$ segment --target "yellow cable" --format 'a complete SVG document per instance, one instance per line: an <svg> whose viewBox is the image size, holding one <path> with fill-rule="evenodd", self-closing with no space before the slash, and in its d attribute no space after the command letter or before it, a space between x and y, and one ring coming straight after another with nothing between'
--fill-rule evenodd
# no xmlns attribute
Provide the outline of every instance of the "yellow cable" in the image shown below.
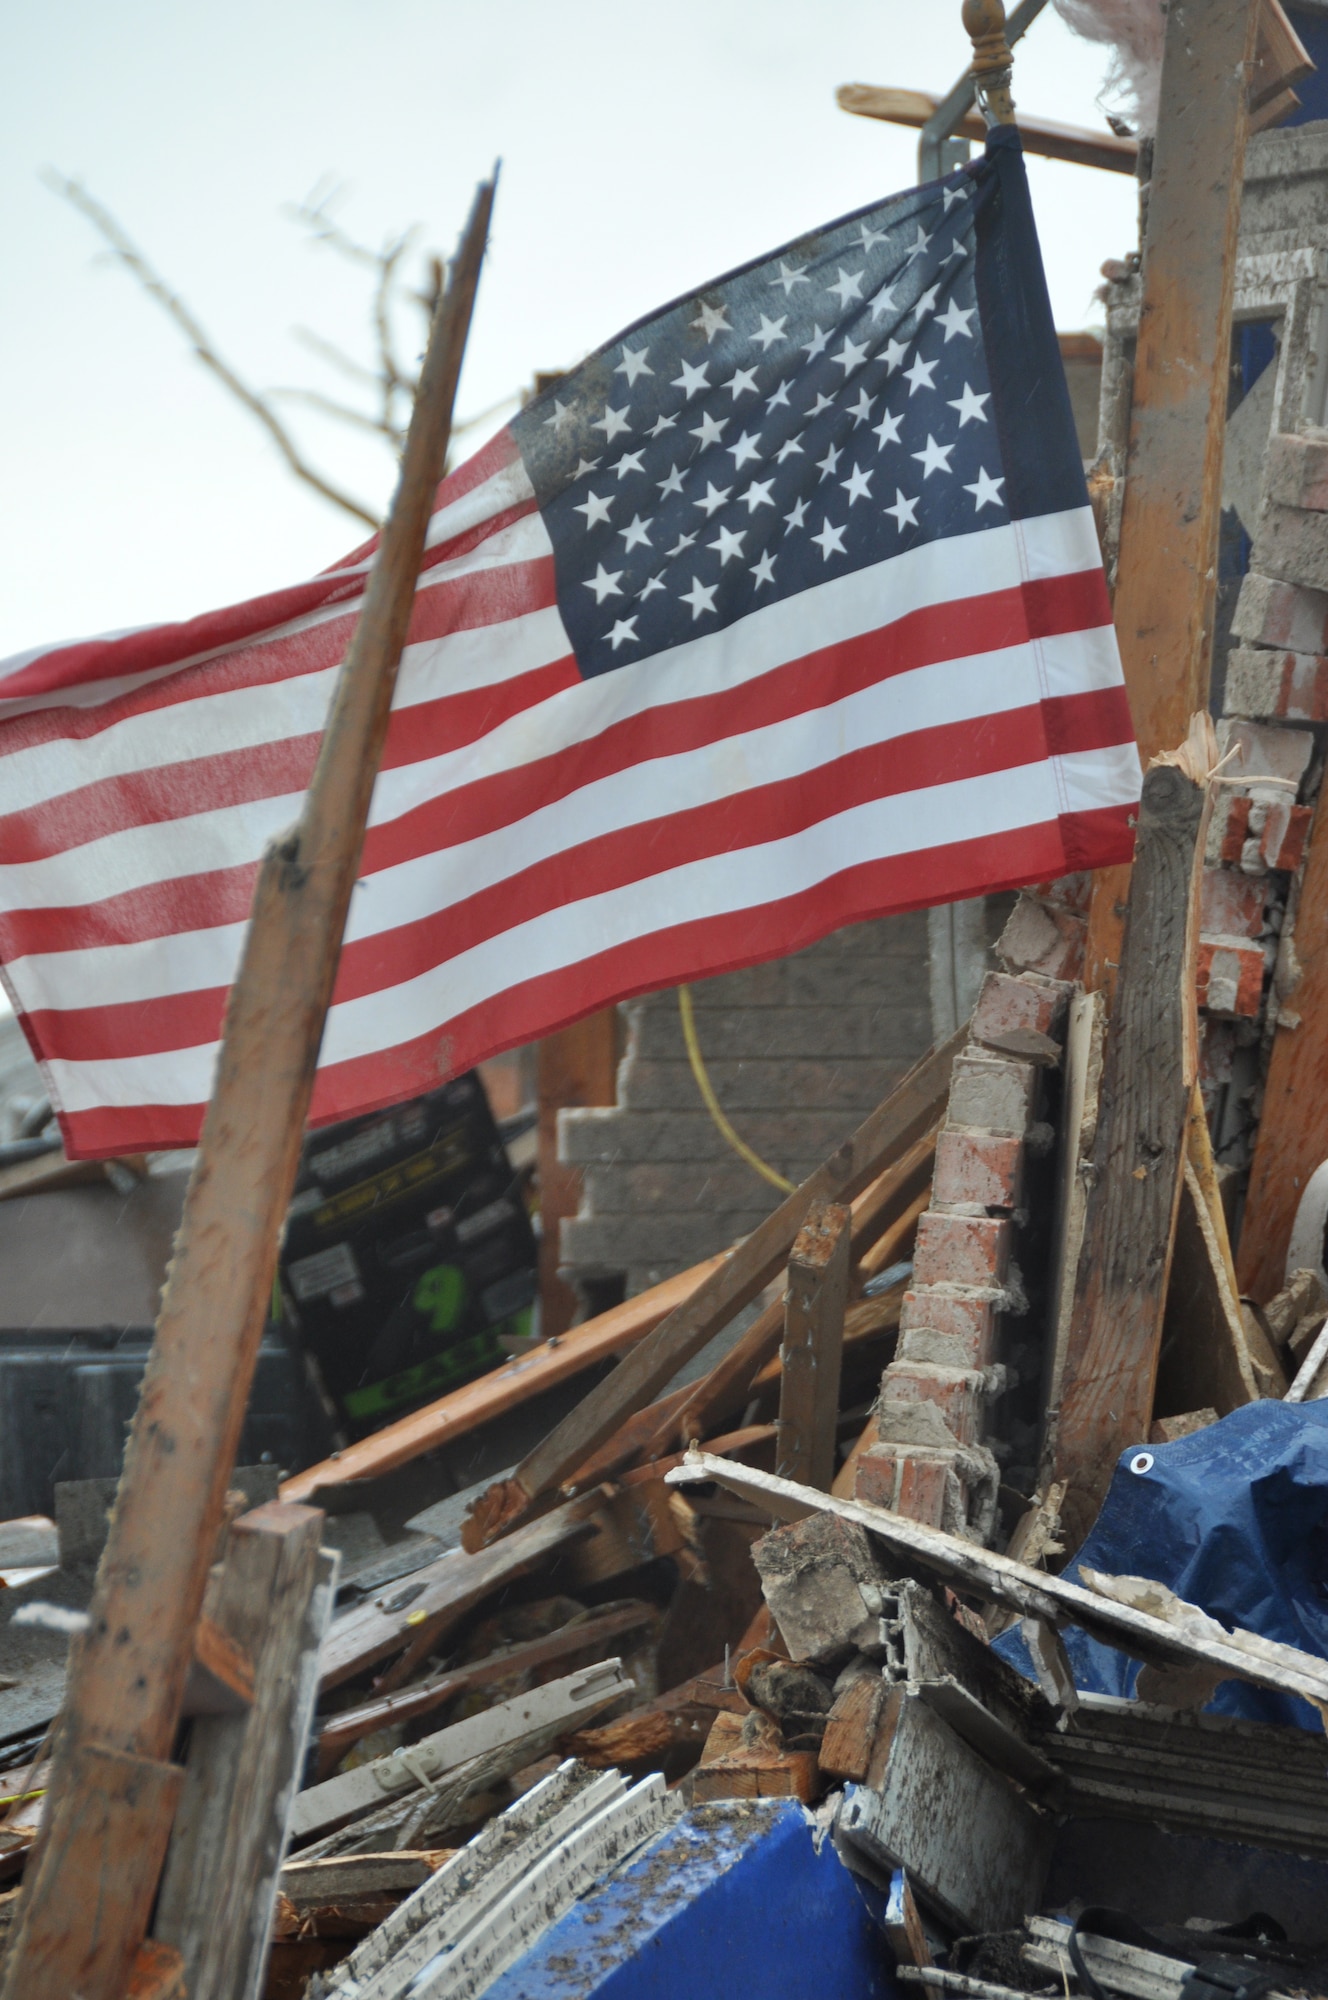
<svg viewBox="0 0 1328 2000"><path fill-rule="evenodd" d="M703 1100L721 1134L735 1151L768 1183L787 1193L794 1192L794 1184L767 1164L737 1133L719 1103L707 1072L697 1036L690 987L684 983L677 990L684 1038L692 1070Z"/></svg>

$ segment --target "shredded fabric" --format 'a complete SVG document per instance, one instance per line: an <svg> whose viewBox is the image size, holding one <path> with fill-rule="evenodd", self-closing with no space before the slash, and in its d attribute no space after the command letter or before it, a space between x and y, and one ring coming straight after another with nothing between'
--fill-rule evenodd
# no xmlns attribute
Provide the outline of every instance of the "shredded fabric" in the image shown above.
<svg viewBox="0 0 1328 2000"><path fill-rule="evenodd" d="M1053 0L1057 11L1072 31L1087 40L1108 46L1112 50L1111 63L1098 102L1126 119L1138 132L1152 134L1156 125L1165 25L1165 0Z"/></svg>

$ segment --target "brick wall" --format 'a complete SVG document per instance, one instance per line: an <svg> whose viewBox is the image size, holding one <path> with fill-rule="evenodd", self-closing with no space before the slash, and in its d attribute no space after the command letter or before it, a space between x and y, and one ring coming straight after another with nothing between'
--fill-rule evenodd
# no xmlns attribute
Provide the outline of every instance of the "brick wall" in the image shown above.
<svg viewBox="0 0 1328 2000"><path fill-rule="evenodd" d="M743 1138L771 1165L795 1182L806 1176L879 1101L932 1041L927 918L922 912L853 927L785 959L701 983L693 988L698 1036L719 1101ZM702 1103L685 1051L675 992L669 991L626 1003L627 1039L615 1107L563 1111L559 1123L561 1158L586 1170L580 1214L562 1223L561 1262L574 1281L624 1273L628 1295L722 1248L758 1224L781 1197L727 1146Z"/></svg>

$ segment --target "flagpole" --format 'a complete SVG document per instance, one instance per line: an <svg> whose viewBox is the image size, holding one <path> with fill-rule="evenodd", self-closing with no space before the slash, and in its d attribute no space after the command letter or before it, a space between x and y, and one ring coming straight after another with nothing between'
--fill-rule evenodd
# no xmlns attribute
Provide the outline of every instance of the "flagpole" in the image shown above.
<svg viewBox="0 0 1328 2000"><path fill-rule="evenodd" d="M8 2000L121 2000L145 1933L183 1773L172 1761L187 1673L270 1298L282 1222L294 1182L326 1018L435 494L446 458L454 400L485 249L495 182L482 184L432 329L393 504L374 560L351 646L340 672L314 775L297 826L268 850L259 875L241 966L229 998L215 1080L86 1628L73 1644L45 1814L30 1863L2 1991Z"/></svg>
<svg viewBox="0 0 1328 2000"><path fill-rule="evenodd" d="M1011 125L1015 123L1014 108L1011 94L1012 54L1006 31L1006 11L1002 0L963 0L962 20L973 46L974 53L971 71L978 100L990 124Z"/></svg>

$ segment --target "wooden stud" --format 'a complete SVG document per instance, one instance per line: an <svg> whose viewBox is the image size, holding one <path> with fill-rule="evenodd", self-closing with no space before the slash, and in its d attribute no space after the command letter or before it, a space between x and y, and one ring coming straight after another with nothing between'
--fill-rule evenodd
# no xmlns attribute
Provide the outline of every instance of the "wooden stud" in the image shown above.
<svg viewBox="0 0 1328 2000"><path fill-rule="evenodd" d="M818 1758L822 1772L838 1779L861 1783L867 1776L878 1723L888 1685L879 1672L869 1672L854 1680L836 1698L828 1716Z"/></svg>
<svg viewBox="0 0 1328 2000"><path fill-rule="evenodd" d="M836 1424L850 1256L850 1213L846 1206L826 1203L813 1207L794 1241L788 1267L776 1468L779 1475L828 1490L835 1472Z"/></svg>
<svg viewBox="0 0 1328 2000"><path fill-rule="evenodd" d="M906 1871L901 1868L893 1871L887 1902L882 1918L883 1929L898 1966L931 1967L933 1960Z"/></svg>
<svg viewBox="0 0 1328 2000"><path fill-rule="evenodd" d="M62 1818L60 1843L39 1842L29 1861L15 1934L5 1961L13 2000L26 2000L29 1993L59 2000L82 1994L122 2000L142 1944L185 1774L180 1766L82 1744L65 1758L68 1807ZM32 1923L32 1912L61 1909L60 1924ZM25 1985L13 1985L16 1950L22 1942Z"/></svg>
<svg viewBox="0 0 1328 2000"><path fill-rule="evenodd" d="M577 1296L559 1276L561 1221L577 1214L581 1201L583 1171L558 1159L557 1131L559 1110L571 1107L607 1106L615 1104L618 1055L618 1009L606 1008L583 1018L539 1042L537 1058L538 1130L538 1163L541 1225L540 1264L541 1327L546 1337L559 1337L570 1329L578 1308Z"/></svg>
<svg viewBox="0 0 1328 2000"><path fill-rule="evenodd" d="M1020 115L1017 120L1024 153L1133 176L1137 169L1138 141L1132 138ZM940 106L940 99L918 91L851 83L836 90L838 108L853 114L914 129L922 129ZM982 143L986 130L985 121L977 110L969 110L956 125L954 136Z"/></svg>
<svg viewBox="0 0 1328 2000"><path fill-rule="evenodd" d="M1167 12L1159 114L1149 189L1143 280L1114 612L1132 718L1144 763L1179 739L1192 713L1208 705L1237 240L1248 124L1247 84L1254 55L1259 0L1173 0ZM1119 961L1130 868L1103 870L1096 879L1090 917L1085 985L1110 991Z"/></svg>
<svg viewBox="0 0 1328 2000"><path fill-rule="evenodd" d="M164 1871L155 1927L156 1940L176 1948L183 1957L190 2000L253 2000L266 1944L286 1836L286 1808L302 1774L305 1730L293 1717L304 1655L310 1650L309 1615L317 1580L323 1513L281 1502L254 1509L234 1525L215 1596L214 1618L253 1660L253 1705L239 1714L211 1714L196 1719L191 1736L185 1785Z"/></svg>

